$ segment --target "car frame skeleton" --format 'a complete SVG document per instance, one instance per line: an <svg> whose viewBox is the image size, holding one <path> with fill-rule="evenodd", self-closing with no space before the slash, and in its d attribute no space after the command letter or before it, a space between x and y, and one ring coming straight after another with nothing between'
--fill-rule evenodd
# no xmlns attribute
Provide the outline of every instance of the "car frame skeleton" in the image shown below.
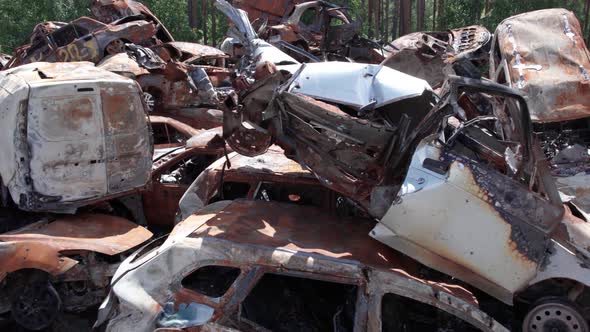
<svg viewBox="0 0 590 332"><path fill-rule="evenodd" d="M262 39L281 47L288 53L295 50L284 43L286 43L310 53L320 59L327 60L352 61L372 63L379 63L387 56L387 52L376 42L362 37L360 33L361 27L361 22L352 18L347 8L325 1L283 1L283 3L241 0L235 2L235 6L246 11ZM297 51L290 55L298 57Z"/></svg>
<svg viewBox="0 0 590 332"><path fill-rule="evenodd" d="M96 327L103 327L108 331L150 331L158 328L215 330L220 331L275 329L287 329L357 331L380 331L385 322L417 327L435 328L458 323L457 330L508 331L480 309L472 294L457 285L433 282L415 277L412 273L418 268L417 263L364 235L374 224L367 220L342 219L323 215L320 209L283 203L239 200L217 202L202 209L179 224L164 243L148 245L129 258L121 265L113 279L112 291L101 307ZM435 317L442 313L440 322L433 318L433 326L405 316L387 318L388 310L382 313L382 297L388 293L432 309ZM348 290L326 295L319 286L318 293L305 295L309 302L300 302L301 293L319 283ZM284 285L268 289L268 278L285 280ZM298 293L288 294L296 283L304 285ZM313 299L322 293L327 296L317 300L323 305L315 306ZM271 297L290 298L275 305ZM274 304L261 312L261 301ZM339 298L337 307L330 303ZM218 270L223 273L206 273Z"/></svg>
<svg viewBox="0 0 590 332"><path fill-rule="evenodd" d="M466 76L479 79L481 75L478 64L487 62L492 35L485 27L476 25L446 31L432 32L416 32L401 37L393 41L386 46L389 56L381 64L425 80L434 88L440 88L444 82L446 75L453 72L461 76Z"/></svg>
<svg viewBox="0 0 590 332"><path fill-rule="evenodd" d="M279 63L240 93L240 105L226 104L223 133L235 152L253 155L263 152L272 141L280 145L290 157L304 164L328 187L358 201L380 222L370 235L432 268L463 280L509 305L526 308L525 331L531 331L540 308L550 308L549 313L568 311L577 321L573 324L564 318L552 317L562 323L588 330L588 323L577 308L588 308L587 288L590 284L590 276L587 266L590 225L566 211L533 133L527 102L518 92L504 86L486 81L451 76L441 98L427 97L428 87L410 94L414 79L392 71L388 76L392 81L378 79L383 70L370 71L353 79L342 80L343 72L353 71L355 64L338 64L338 71L330 70L331 63L283 66ZM264 65L265 52L276 53L271 46L258 42L244 15L221 0L217 4L242 32L242 42L253 56L242 67L245 76ZM361 79L368 77L371 81L370 90L374 95L363 103L352 103L364 86ZM405 101L416 101L416 95L422 96L422 107L406 107ZM355 94L340 93L343 80L349 86L355 86ZM544 298L541 289L560 298ZM555 283L566 285L558 289Z"/></svg>

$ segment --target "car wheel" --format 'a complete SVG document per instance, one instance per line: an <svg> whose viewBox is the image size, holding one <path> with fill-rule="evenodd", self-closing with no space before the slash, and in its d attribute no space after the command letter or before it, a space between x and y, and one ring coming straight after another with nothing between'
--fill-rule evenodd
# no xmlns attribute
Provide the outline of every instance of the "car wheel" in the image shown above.
<svg viewBox="0 0 590 332"><path fill-rule="evenodd" d="M568 301L557 298L552 298L538 301L527 314L523 322L522 332L589 332L588 323L573 304Z"/></svg>
<svg viewBox="0 0 590 332"><path fill-rule="evenodd" d="M40 330L50 326L58 315L61 309L61 300L57 292L50 282L46 281L37 281L26 285L15 293L11 302L11 312L14 319L20 326L30 330Z"/></svg>
<svg viewBox="0 0 590 332"><path fill-rule="evenodd" d="M149 112L153 112L155 108L156 104L156 98L151 93L147 92L143 92L143 98L148 111Z"/></svg>

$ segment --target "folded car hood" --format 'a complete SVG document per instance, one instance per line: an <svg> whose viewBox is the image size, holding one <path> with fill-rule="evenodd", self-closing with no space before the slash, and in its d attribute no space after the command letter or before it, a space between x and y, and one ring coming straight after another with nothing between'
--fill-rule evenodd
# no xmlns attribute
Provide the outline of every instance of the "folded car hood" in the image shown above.
<svg viewBox="0 0 590 332"><path fill-rule="evenodd" d="M359 108L374 103L375 108L397 101L422 95L425 90L432 90L427 82L423 80L384 66L357 63L337 62L307 63L291 86L291 91L304 94L308 96L322 100ZM301 65L290 65L277 67L293 73L300 69Z"/></svg>

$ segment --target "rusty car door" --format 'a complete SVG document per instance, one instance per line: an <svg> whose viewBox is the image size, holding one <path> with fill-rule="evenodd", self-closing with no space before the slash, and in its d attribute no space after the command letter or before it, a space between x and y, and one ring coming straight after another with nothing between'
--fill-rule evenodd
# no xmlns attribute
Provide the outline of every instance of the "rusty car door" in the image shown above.
<svg viewBox="0 0 590 332"><path fill-rule="evenodd" d="M114 88L101 89L101 98L104 126L106 161L106 172L109 195L145 185L150 177L152 163L153 147L146 113L136 87L122 82Z"/></svg>
<svg viewBox="0 0 590 332"><path fill-rule="evenodd" d="M524 99L511 89L497 85L492 89L483 88L487 83L477 85L485 92L513 94L508 96L518 100L510 108L510 122L519 128L509 140L519 142L517 150L522 161L512 176L510 170L501 171L484 160L474 161L472 146L479 144L488 148L498 142L484 139L490 135L473 135L480 130L475 126L463 131L464 139L454 147L441 148L440 144L423 142L416 151L398 199L370 235L431 267L466 281L510 304L514 293L528 285L542 265L551 244L548 236L560 221L563 209L554 184L547 176L548 169L543 163L537 161L530 130L530 118ZM497 151L502 158L510 159L511 147L500 144Z"/></svg>
<svg viewBox="0 0 590 332"><path fill-rule="evenodd" d="M99 88L96 83L81 82L77 85L69 85L64 92L64 85L47 86L42 89L33 89L30 96L28 116L28 141L30 152L30 170L35 192L47 196L60 197L64 200L78 200L104 195L108 192L105 159L105 145ZM64 178L72 179L73 181L64 182Z"/></svg>

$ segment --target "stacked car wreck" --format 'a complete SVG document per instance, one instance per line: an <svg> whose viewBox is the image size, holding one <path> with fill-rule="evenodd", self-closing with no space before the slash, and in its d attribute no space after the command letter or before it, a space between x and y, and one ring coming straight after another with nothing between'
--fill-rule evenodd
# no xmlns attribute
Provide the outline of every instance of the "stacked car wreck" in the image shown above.
<svg viewBox="0 0 590 332"><path fill-rule="evenodd" d="M493 33L478 25L444 31L413 33L387 44L362 38L359 23L344 8L322 1L215 1L233 24L220 48L176 41L154 14L139 1L90 1L93 18L83 17L70 22L44 22L35 27L29 43L1 59L0 108L2 119L2 214L7 216L0 235L0 313L27 329L75 329L68 318L90 310L95 329L110 331L194 330L483 331L589 331L590 229L587 204L588 128L587 91L590 57L574 14L560 8L508 17ZM149 243L152 233L169 233Z"/></svg>

